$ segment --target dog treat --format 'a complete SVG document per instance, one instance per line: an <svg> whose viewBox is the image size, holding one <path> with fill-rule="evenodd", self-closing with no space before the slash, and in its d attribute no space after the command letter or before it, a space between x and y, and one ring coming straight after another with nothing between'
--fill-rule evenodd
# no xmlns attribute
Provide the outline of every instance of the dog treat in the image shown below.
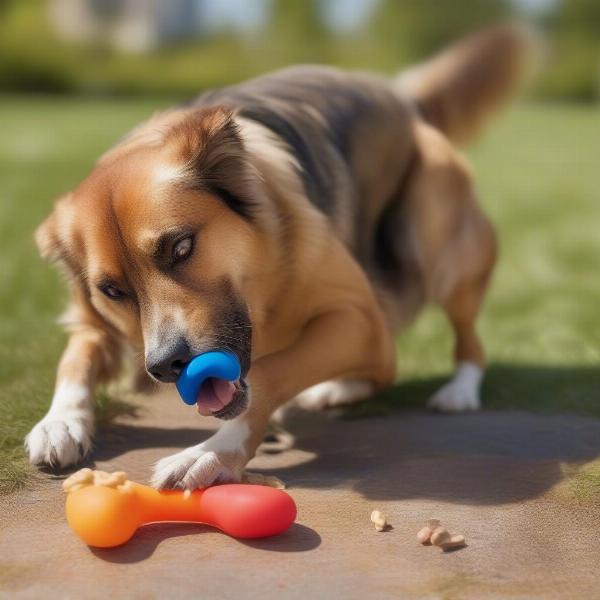
<svg viewBox="0 0 600 600"><path fill-rule="evenodd" d="M432 545L441 546L450 539L450 534L446 528L439 526L432 533L430 539Z"/></svg>
<svg viewBox="0 0 600 600"><path fill-rule="evenodd" d="M426 526L427 527L422 528L417 534L417 539L419 543L424 544L425 544L431 541L430 540L432 532L431 528Z"/></svg>
<svg viewBox="0 0 600 600"><path fill-rule="evenodd" d="M450 534L446 528L440 526L434 530L431 536L431 544L440 547L445 550L465 545L465 537L460 534Z"/></svg>
<svg viewBox="0 0 600 600"><path fill-rule="evenodd" d="M128 480L124 472L109 473L82 469L64 481L63 488L67 492L66 511L67 521L74 532L88 545L99 547L113 547L124 543L130 539L138 528L145 524L166 521L197 522L212 526L234 537L243 538L267 537L281 533L291 526L296 516L296 507L292 498L282 491L266 486L238 484L226 484L192 491L172 490L160 491Z"/></svg>
<svg viewBox="0 0 600 600"><path fill-rule="evenodd" d="M284 482L275 476L269 475L265 475L260 473L252 472L245 471L242 476L242 482L247 484L260 485L282 490L286 488L286 486Z"/></svg>
<svg viewBox="0 0 600 600"><path fill-rule="evenodd" d="M434 530L440 526L440 522L439 519L430 519L426 521L425 525L417 534L417 539L421 544L425 544L429 543L432 534Z"/></svg>
<svg viewBox="0 0 600 600"><path fill-rule="evenodd" d="M460 534L452 534L449 540L444 544L443 548L446 549L464 546L466 542L464 535Z"/></svg>
<svg viewBox="0 0 600 600"><path fill-rule="evenodd" d="M73 492L89 485L95 485L115 488L119 488L123 486L127 483L127 476L125 472L121 471L110 473L99 470L94 471L88 468L83 468L70 476L62 484L63 490L67 493Z"/></svg>
<svg viewBox="0 0 600 600"><path fill-rule="evenodd" d="M465 537L460 534L450 534L446 528L442 526L439 519L430 519L426 521L425 525L417 534L417 540L422 544L430 543L445 550L465 545Z"/></svg>
<svg viewBox="0 0 600 600"><path fill-rule="evenodd" d="M378 510L374 510L371 514L370 518L375 527L376 531L381 532L388 528L389 526L386 515L382 512Z"/></svg>

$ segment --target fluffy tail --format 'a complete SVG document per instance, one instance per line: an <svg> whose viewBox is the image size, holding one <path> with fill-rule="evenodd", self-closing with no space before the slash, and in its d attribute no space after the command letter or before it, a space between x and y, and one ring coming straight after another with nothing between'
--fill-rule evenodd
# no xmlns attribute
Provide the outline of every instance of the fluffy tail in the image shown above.
<svg viewBox="0 0 600 600"><path fill-rule="evenodd" d="M454 141L463 142L478 132L487 116L507 101L525 81L531 77L540 45L532 31L519 24L503 24L486 29L468 37L442 52L428 61L400 74L395 81L396 89L415 102L424 118Z"/></svg>

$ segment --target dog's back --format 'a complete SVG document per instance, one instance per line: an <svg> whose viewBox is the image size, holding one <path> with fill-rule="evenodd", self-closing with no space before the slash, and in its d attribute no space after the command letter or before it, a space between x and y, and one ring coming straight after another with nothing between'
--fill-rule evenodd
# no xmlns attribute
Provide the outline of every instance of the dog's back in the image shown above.
<svg viewBox="0 0 600 600"><path fill-rule="evenodd" d="M335 231L365 267L377 262L382 248L377 242L382 217L402 186L409 171L415 147L413 124L416 119L424 119L454 141L461 141L474 133L489 112L508 98L523 78L531 38L530 33L517 26L503 24L476 34L448 49L435 58L392 79L367 73L349 72L329 67L313 65L292 67L226 88L203 94L193 103L200 106L219 105L229 107L240 116L264 126L281 140L294 157L308 199L330 218Z"/></svg>
<svg viewBox="0 0 600 600"><path fill-rule="evenodd" d="M288 68L241 84L203 95L196 102L201 105L225 105L234 110L240 117L254 121L267 128L284 143L295 159L307 198L330 218L338 235L357 252L358 230L371 230L404 173L412 147L410 126L413 110L407 101L395 92L388 79L368 74L347 72L330 67L309 65Z"/></svg>

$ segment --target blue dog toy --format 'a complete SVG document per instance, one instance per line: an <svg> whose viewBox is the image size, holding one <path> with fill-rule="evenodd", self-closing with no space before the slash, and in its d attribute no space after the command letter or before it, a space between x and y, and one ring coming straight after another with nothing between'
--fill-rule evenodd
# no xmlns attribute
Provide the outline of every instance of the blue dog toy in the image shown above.
<svg viewBox="0 0 600 600"><path fill-rule="evenodd" d="M212 377L231 381L235 381L240 377L241 371L241 367L238 358L232 353L221 351L210 351L195 357L184 367L176 383L177 389L183 401L188 405L192 405L196 404L200 389L203 383L207 378Z"/></svg>

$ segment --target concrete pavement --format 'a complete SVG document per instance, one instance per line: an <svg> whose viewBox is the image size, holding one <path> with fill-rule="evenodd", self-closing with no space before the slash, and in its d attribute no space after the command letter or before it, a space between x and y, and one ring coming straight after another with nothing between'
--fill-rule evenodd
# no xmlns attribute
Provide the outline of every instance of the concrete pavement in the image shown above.
<svg viewBox="0 0 600 600"><path fill-rule="evenodd" d="M150 525L140 530L128 544L112 550L91 550L72 535L63 518L64 497L58 476L43 473L24 491L0 498L0 596L8 598L209 598L213 599L364 598L484 599L489 598L600 598L600 505L576 501L564 476L571 469L600 457L600 420L566 415L546 416L515 412L492 412L455 416L399 411L386 416L350 420L330 415L294 414L288 426L298 438L295 448L278 454L261 454L251 463L252 470L273 474L285 481L299 508L298 523L282 537L244 543L202 526L179 524ZM136 416L124 414L99 432L91 466L108 470L125 470L135 480L147 482L154 460L205 438L216 425L173 398L134 398ZM469 546L449 553L417 544L415 536L425 519L438 516L450 530L465 534ZM375 507L387 513L394 529L377 534L368 518Z"/></svg>

